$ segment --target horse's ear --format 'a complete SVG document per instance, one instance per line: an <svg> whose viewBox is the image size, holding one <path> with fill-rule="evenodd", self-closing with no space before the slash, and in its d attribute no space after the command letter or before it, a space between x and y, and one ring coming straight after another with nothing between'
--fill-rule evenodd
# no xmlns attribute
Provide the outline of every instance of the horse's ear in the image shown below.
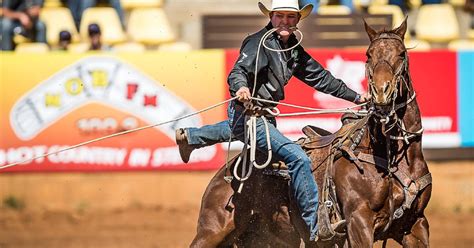
<svg viewBox="0 0 474 248"><path fill-rule="evenodd" d="M404 36L407 30L407 17L405 17L405 18L401 25L392 31L396 34L403 39L404 39Z"/></svg>
<svg viewBox="0 0 474 248"><path fill-rule="evenodd" d="M365 29L368 35L371 42L372 42L375 37L377 33L374 29L369 26L365 20L364 18L364 23Z"/></svg>

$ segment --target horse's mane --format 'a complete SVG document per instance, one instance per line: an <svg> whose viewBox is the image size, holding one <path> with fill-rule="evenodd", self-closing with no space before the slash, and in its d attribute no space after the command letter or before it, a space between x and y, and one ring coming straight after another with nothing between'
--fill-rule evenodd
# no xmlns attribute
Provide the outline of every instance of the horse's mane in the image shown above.
<svg viewBox="0 0 474 248"><path fill-rule="evenodd" d="M383 28L377 31L377 33L376 37L380 37L382 34L397 35L399 34L396 34L395 30L387 30L386 26L385 28L384 26ZM416 44L414 47L406 47L405 46L406 50L411 50L416 48Z"/></svg>
<svg viewBox="0 0 474 248"><path fill-rule="evenodd" d="M394 35L398 35L395 30L387 30L386 27L381 28L383 29L377 31L377 33L376 37L378 37L384 34Z"/></svg>

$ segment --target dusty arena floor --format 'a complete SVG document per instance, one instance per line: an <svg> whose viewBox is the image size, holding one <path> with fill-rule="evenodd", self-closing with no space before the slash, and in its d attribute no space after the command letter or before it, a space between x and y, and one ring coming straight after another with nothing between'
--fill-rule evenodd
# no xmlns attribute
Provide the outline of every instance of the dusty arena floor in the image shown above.
<svg viewBox="0 0 474 248"><path fill-rule="evenodd" d="M4 205L0 210L0 248L15 247L49 247L99 247L103 248L114 247L188 247L195 233L196 223L202 193L213 172L178 173L149 173L123 173L83 175L75 174L47 174L43 175L33 174L20 175L14 174L0 174L0 187L10 187L0 189L0 196L5 197L7 193L16 194L25 201L23 210L16 210ZM427 214L431 229L430 241L433 247L474 247L474 195L473 191L474 181L474 162L429 163L434 179L434 190ZM391 242L388 247L398 247Z"/></svg>

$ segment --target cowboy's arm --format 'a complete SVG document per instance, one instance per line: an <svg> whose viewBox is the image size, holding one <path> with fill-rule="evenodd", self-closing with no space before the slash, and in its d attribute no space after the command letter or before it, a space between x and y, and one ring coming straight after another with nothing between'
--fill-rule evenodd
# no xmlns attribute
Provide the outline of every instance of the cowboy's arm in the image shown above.
<svg viewBox="0 0 474 248"><path fill-rule="evenodd" d="M361 97L356 92L351 89L341 80L334 77L330 72L323 68L321 64L316 61L305 51L302 48L300 51L299 66L294 74L295 78L296 77L308 85L314 88L319 91L353 102L359 101Z"/></svg>
<svg viewBox="0 0 474 248"><path fill-rule="evenodd" d="M240 54L233 68L229 74L227 81L229 85L229 89L231 96L236 96L238 91L242 88L245 87L249 89L253 87L255 72L255 64L257 53L258 39L247 37L243 42L242 46L240 50ZM268 64L266 56L262 50L258 59L258 71L259 71Z"/></svg>
<svg viewBox="0 0 474 248"><path fill-rule="evenodd" d="M15 20L19 20L24 26L24 22L27 22L29 19L25 12L17 11L10 9L11 4L11 0L4 0L2 3L2 7L3 15L8 18Z"/></svg>

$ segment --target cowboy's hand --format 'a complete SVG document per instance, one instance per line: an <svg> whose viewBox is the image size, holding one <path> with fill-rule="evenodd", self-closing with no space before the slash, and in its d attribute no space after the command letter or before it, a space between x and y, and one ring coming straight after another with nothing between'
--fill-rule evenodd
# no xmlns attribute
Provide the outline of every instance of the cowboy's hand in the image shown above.
<svg viewBox="0 0 474 248"><path fill-rule="evenodd" d="M24 28L25 27L27 29L31 29L33 25L32 24L30 17L26 14L24 13L20 13L19 17L18 18L18 19Z"/></svg>
<svg viewBox="0 0 474 248"><path fill-rule="evenodd" d="M368 94L369 93L365 93L361 95L359 95L359 97L355 102L356 104L360 104L365 103L368 101L369 101L370 97Z"/></svg>
<svg viewBox="0 0 474 248"><path fill-rule="evenodd" d="M242 87L236 92L237 100L239 100L241 102L246 102L251 100L251 95L250 91L248 87Z"/></svg>

